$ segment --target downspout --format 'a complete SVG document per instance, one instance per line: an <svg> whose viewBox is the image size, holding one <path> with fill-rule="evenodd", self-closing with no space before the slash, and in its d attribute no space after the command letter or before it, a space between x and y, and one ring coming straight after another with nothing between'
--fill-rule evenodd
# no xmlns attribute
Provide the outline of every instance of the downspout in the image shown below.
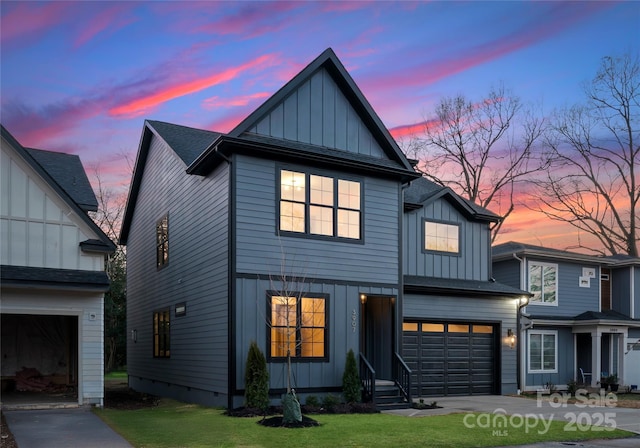
<svg viewBox="0 0 640 448"><path fill-rule="evenodd" d="M522 342L522 335L520 319L522 307L518 302L517 309L516 321L517 335L518 335L516 344L517 344L516 360L517 368L517 395L521 394L522 390L522 386L524 382L522 376L523 376L521 363L522 363L523 356L522 352L523 348ZM524 271L525 273L524 264L524 260L520 258L514 253L512 255L514 259L520 262L520 279L521 289L523 289L524 283Z"/></svg>

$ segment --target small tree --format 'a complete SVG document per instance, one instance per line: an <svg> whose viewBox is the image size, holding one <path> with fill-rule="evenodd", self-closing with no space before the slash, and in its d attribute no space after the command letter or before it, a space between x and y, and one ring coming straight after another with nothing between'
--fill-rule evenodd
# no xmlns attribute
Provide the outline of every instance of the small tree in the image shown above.
<svg viewBox="0 0 640 448"><path fill-rule="evenodd" d="M267 369L265 356L261 351L256 342L252 341L248 352L245 373L245 403L247 407L260 409L265 412L269 405L269 377Z"/></svg>
<svg viewBox="0 0 640 448"><path fill-rule="evenodd" d="M343 394L346 402L351 403L360 402L361 398L361 384L355 357L353 350L351 348L347 354L345 369L343 376Z"/></svg>

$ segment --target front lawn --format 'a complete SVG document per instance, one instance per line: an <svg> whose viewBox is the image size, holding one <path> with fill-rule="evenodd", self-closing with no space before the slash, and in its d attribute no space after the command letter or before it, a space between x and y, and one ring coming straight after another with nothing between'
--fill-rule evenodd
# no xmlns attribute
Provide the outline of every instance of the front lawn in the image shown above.
<svg viewBox="0 0 640 448"><path fill-rule="evenodd" d="M572 432L564 431L566 422L552 422L547 432L540 422L530 421L528 430L518 419L513 421L515 427L483 428L477 416L465 419L466 414L422 417L407 417L384 414L312 415L321 425L317 427L300 429L270 428L255 423L261 418L241 418L225 416L222 410L204 407L163 399L157 407L130 411L110 409L95 409L96 414L136 447L276 447L281 448L307 446L320 447L376 447L407 446L454 447L483 447L526 444L547 441L561 441L627 437L632 434L620 430L605 431L601 428L585 431Z"/></svg>

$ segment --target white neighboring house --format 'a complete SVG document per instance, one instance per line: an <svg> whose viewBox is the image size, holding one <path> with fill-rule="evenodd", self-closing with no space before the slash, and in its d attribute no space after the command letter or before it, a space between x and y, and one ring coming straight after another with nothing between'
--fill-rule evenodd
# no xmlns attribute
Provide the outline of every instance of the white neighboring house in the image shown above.
<svg viewBox="0 0 640 448"><path fill-rule="evenodd" d="M110 285L105 269L105 254L115 251L115 245L88 216L88 212L97 210L97 201L79 158L74 155L24 148L2 125L1 130L0 191L0 258L1 370L3 394L14 388L16 374L25 368L36 369L46 381L76 393L78 405L104 405L104 321L103 317L104 295Z"/></svg>

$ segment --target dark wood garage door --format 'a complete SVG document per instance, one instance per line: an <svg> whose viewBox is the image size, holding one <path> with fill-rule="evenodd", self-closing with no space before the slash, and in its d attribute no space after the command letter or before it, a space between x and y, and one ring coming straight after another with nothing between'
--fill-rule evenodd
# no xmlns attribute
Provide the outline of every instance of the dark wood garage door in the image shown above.
<svg viewBox="0 0 640 448"><path fill-rule="evenodd" d="M499 333L496 324L447 322L419 322L405 321L403 325L403 357L412 371L412 393L414 397L427 396L468 395L493 394L498 393L497 386L497 350L499 346L496 341Z"/></svg>

